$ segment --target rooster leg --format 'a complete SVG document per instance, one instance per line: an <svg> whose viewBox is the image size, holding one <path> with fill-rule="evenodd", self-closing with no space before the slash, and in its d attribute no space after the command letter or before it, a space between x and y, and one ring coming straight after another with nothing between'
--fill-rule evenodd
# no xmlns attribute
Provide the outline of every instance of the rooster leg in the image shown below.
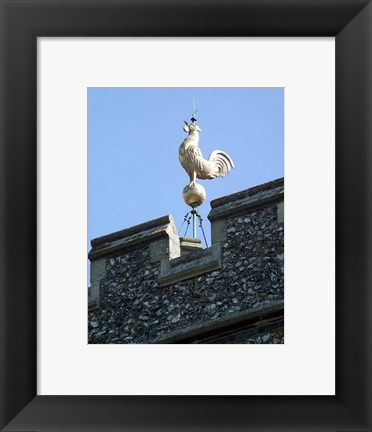
<svg viewBox="0 0 372 432"><path fill-rule="evenodd" d="M195 187L196 176L196 172L194 171L192 175L191 177L190 175L190 181L191 179L189 186L190 187Z"/></svg>

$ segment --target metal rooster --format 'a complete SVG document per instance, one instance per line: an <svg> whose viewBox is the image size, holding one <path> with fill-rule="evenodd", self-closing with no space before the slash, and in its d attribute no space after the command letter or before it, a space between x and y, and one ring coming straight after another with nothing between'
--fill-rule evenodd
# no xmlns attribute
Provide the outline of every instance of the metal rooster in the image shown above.
<svg viewBox="0 0 372 432"><path fill-rule="evenodd" d="M179 159L182 166L186 171L190 178L190 187L194 187L196 178L201 179L213 179L217 177L222 177L231 170L234 166L232 159L224 152L220 150L216 150L211 153L208 160L204 159L198 144L199 142L199 133L201 130L196 123L196 119L193 117L190 123L184 121L185 125L183 128L188 134L179 149Z"/></svg>

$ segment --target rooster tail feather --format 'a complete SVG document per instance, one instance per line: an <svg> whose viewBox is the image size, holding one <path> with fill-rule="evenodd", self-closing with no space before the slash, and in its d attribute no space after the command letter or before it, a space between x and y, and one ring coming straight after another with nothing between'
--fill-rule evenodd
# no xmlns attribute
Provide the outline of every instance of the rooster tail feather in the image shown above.
<svg viewBox="0 0 372 432"><path fill-rule="evenodd" d="M234 166L233 162L230 156L223 151L219 150L214 150L210 155L208 160L213 166L216 176L220 176L222 177L231 170Z"/></svg>

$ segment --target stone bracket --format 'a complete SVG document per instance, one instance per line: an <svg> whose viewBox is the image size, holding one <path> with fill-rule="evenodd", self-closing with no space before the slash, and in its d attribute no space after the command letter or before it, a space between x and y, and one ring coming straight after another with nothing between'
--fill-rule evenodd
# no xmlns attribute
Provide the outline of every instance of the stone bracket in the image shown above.
<svg viewBox="0 0 372 432"><path fill-rule="evenodd" d="M168 286L177 282L187 280L220 268L221 267L220 256L220 246L217 244L196 254L192 254L171 260L165 259L161 261L161 272L158 280L160 287Z"/></svg>

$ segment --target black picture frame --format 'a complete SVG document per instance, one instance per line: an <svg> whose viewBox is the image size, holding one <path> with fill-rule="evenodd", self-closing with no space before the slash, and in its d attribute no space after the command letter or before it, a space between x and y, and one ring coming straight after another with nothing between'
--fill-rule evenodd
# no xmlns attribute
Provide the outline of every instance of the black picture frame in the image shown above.
<svg viewBox="0 0 372 432"><path fill-rule="evenodd" d="M371 1L354 0L296 0L243 0L121 1L1 0L1 275L1 430L12 431L134 430L139 431L300 431L371 431L371 426L371 187ZM36 41L39 36L84 36L88 37L149 36L305 36L331 36L336 38L336 335L336 396L253 397L215 396L37 396L36 324L37 320L37 62ZM321 319L314 310L314 319Z"/></svg>

